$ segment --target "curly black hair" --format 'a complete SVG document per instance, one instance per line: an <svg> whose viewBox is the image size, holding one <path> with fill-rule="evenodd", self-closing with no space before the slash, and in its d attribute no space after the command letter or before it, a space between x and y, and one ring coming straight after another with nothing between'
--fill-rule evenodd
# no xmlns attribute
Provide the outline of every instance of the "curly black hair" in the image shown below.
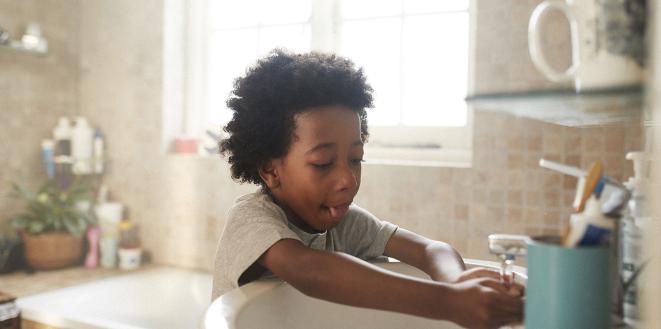
<svg viewBox="0 0 661 329"><path fill-rule="evenodd" d="M272 159L284 156L288 151L295 125L294 116L315 107L339 105L348 107L358 113L361 124L361 139L366 142L368 135L366 108L373 107L371 86L366 82L366 78L361 68L357 68L351 60L336 55L315 52L300 54L296 54L280 49L275 49L247 70L246 75L238 78L234 81L233 90L227 101L227 105L233 112L233 117L223 129L230 136L220 141L219 146L222 155L229 155L228 161L231 166L232 178L242 183L249 182L266 187L257 170Z"/></svg>

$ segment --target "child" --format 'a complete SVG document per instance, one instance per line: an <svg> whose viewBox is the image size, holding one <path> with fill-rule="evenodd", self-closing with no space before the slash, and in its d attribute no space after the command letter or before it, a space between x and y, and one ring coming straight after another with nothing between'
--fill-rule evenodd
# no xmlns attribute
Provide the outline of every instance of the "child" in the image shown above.
<svg viewBox="0 0 661 329"><path fill-rule="evenodd" d="M344 304L386 310L451 321L466 327L495 327L520 320L522 315L522 286L507 290L500 282L496 272L485 270L467 270L459 254L447 244L430 240L377 218L352 202L360 186L363 146L368 136L366 108L372 107L372 91L361 69L356 69L351 61L337 56L317 53L295 54L276 49L235 81L234 90L227 103L235 114L224 130L231 135L219 143L222 153L230 156L232 178L261 185L261 191L240 197L231 209L217 251L214 275L213 299L233 289L272 273L307 295ZM365 261L380 256L389 256L414 266L429 274L432 280L424 280L386 271Z"/></svg>

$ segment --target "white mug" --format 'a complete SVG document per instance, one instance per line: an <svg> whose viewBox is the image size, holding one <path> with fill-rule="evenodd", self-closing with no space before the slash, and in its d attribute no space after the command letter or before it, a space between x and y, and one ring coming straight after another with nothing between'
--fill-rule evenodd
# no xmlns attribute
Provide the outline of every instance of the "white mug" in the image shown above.
<svg viewBox="0 0 661 329"><path fill-rule="evenodd" d="M641 18L628 16L624 11L623 1L613 0L573 0L559 1L544 1L535 8L530 18L528 31L529 49L532 60L537 69L550 80L555 82L574 81L576 91L633 85L640 84L642 80L642 68L639 60L626 53L630 47L618 45L622 50L613 50L610 44L632 41L630 34L637 40L642 40L642 36L634 31L630 31L627 26L629 20ZM571 38L571 46L572 62L570 67L564 72L556 70L549 65L541 47L539 26L542 16L550 10L558 10L565 15L569 23Z"/></svg>

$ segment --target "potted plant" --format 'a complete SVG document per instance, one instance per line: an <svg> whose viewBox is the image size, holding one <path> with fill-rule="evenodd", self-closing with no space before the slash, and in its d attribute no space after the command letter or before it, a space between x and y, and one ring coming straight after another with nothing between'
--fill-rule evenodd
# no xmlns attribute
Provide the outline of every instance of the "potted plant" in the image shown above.
<svg viewBox="0 0 661 329"><path fill-rule="evenodd" d="M15 183L13 184L12 197L26 201L26 212L10 217L10 224L20 230L25 248L25 256L28 264L35 269L42 270L56 269L72 265L81 259L82 249L82 237L88 226L93 220L89 210L92 199L92 187L76 181L67 187L58 186L55 181L49 180L35 193Z"/></svg>

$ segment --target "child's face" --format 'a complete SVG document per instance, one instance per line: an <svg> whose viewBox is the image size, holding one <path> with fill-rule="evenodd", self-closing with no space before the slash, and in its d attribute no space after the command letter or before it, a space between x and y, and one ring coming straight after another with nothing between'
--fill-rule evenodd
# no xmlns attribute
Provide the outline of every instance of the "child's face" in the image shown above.
<svg viewBox="0 0 661 329"><path fill-rule="evenodd" d="M324 231L336 226L345 215L360 186L361 174L361 163L363 156L363 144L361 140L361 127L358 114L345 106L330 106L315 108L295 115L295 128L288 153L284 157L271 161L276 183L268 185L277 201L301 228L309 230Z"/></svg>

